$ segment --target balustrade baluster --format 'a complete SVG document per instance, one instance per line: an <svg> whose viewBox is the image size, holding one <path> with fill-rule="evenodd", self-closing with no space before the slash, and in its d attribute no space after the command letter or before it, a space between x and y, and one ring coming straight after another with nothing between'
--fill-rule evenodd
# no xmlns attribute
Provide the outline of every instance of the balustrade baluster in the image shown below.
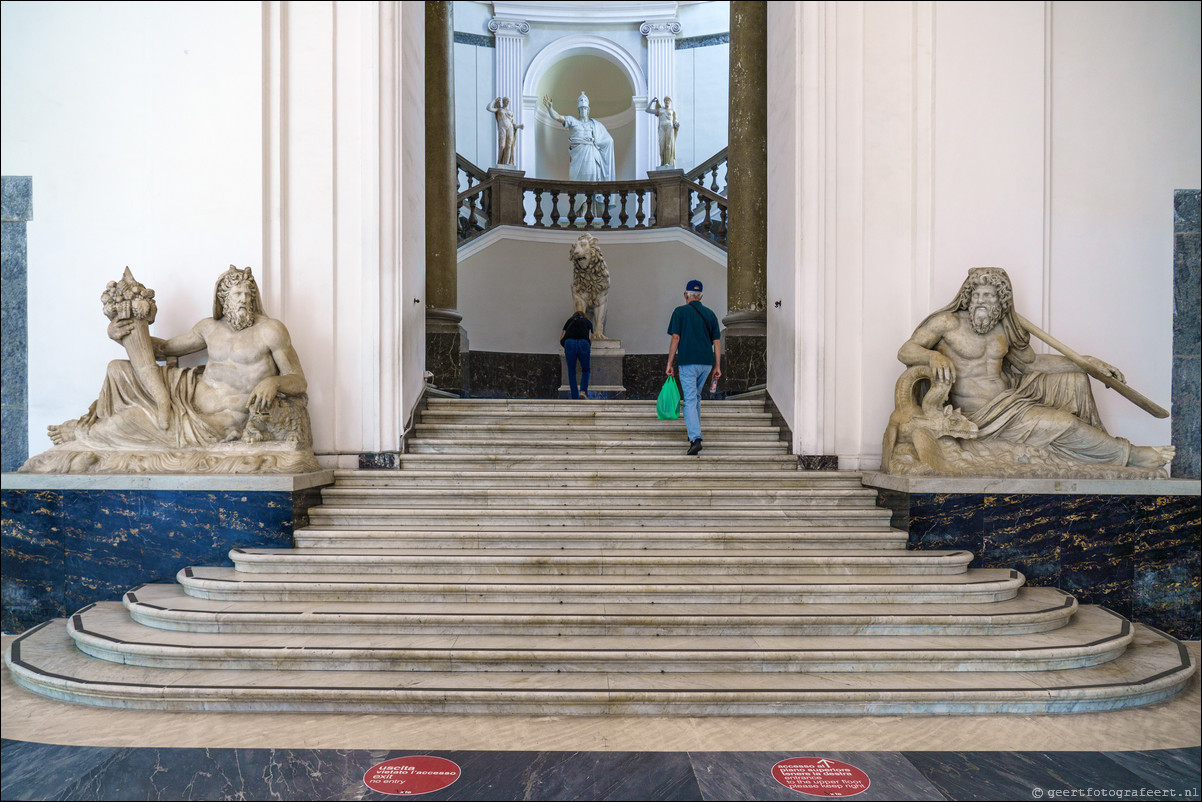
<svg viewBox="0 0 1202 802"><path fill-rule="evenodd" d="M536 227L544 227L542 204L543 188L535 188L533 191L535 202L532 225Z"/></svg>
<svg viewBox="0 0 1202 802"><path fill-rule="evenodd" d="M551 208L550 207L551 220L551 225L557 228L560 224L560 190L550 190Z"/></svg>
<svg viewBox="0 0 1202 802"><path fill-rule="evenodd" d="M591 228L595 218L594 210L595 202L595 195L591 193L585 195L584 212L584 218L585 226Z"/></svg>
<svg viewBox="0 0 1202 802"><path fill-rule="evenodd" d="M643 223L646 218L644 211L645 192L638 192L636 195L637 200L635 217L636 223L635 228L639 228L644 227Z"/></svg>
<svg viewBox="0 0 1202 802"><path fill-rule="evenodd" d="M720 230L720 238L717 242L724 247L727 245L727 218L728 210L726 206L719 206L720 218L721 223Z"/></svg>
<svg viewBox="0 0 1202 802"><path fill-rule="evenodd" d="M629 191L627 190L621 190L619 194L620 198L620 208L618 217L620 225L618 226L621 228L626 228L629 217L627 207Z"/></svg>
<svg viewBox="0 0 1202 802"><path fill-rule="evenodd" d="M717 177L719 168L719 164L715 164L712 168L711 173L711 181L710 190L718 193L718 184Z"/></svg>

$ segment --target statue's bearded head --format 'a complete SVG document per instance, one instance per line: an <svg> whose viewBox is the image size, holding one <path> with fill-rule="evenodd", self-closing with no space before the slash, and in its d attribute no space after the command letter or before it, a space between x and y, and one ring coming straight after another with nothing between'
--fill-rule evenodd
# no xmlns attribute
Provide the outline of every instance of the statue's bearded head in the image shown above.
<svg viewBox="0 0 1202 802"><path fill-rule="evenodd" d="M589 116L590 108L589 100L586 94L582 91L579 97L577 108L580 119L587 120Z"/></svg>
<svg viewBox="0 0 1202 802"><path fill-rule="evenodd" d="M958 308L967 311L973 330L978 334L985 334L992 330L1012 307L1013 297L1011 283L1005 271L999 268L973 268L962 286L958 299Z"/></svg>
<svg viewBox="0 0 1202 802"><path fill-rule="evenodd" d="M224 319L235 330L241 330L251 326L263 311L260 293L250 267L241 270L232 265L220 278L215 288L214 307L214 319Z"/></svg>

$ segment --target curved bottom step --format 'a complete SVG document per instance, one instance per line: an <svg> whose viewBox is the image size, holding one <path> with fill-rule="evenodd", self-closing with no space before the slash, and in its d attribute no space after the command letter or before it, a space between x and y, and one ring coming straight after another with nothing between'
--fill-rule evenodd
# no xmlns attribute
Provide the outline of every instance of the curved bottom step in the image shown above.
<svg viewBox="0 0 1202 802"><path fill-rule="evenodd" d="M61 618L24 633L11 644L5 659L17 683L56 699L99 706L171 710L244 710L557 715L768 715L791 714L1026 713L1080 712L1117 709L1155 703L1182 690L1197 666L1184 644L1153 629L1136 624L1134 644L1123 656L1103 666L1037 673L1017 672L741 675L721 674L601 674L517 673L461 674L426 672L320 672L157 669L95 661L74 648Z"/></svg>

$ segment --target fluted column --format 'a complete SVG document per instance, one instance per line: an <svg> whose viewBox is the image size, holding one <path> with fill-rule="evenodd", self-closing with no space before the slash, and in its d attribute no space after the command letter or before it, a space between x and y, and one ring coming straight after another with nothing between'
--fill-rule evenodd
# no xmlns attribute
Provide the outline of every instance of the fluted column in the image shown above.
<svg viewBox="0 0 1202 802"><path fill-rule="evenodd" d="M438 388L456 391L467 390L467 337L460 323L462 317L457 311L456 167L455 140L452 3L444 0L425 3L425 108L426 216L426 369L434 374L432 382Z"/></svg>
<svg viewBox="0 0 1202 802"><path fill-rule="evenodd" d="M767 2L731 2L730 37L728 162L728 314L724 319L723 381L727 392L738 392L766 382L766 338L767 168L766 145L767 123Z"/></svg>
<svg viewBox="0 0 1202 802"><path fill-rule="evenodd" d="M648 54L647 81L648 85L648 102L653 98L657 98L662 102L667 97L673 97L675 93L675 37L681 33L682 27L678 20L667 22L643 22L639 31L647 38ZM658 124L653 124L649 132L652 169L662 166L660 158Z"/></svg>
<svg viewBox="0 0 1202 802"><path fill-rule="evenodd" d="M523 20L508 19L495 17L488 22L488 29L495 34L495 71L497 96L510 98L510 108L514 115L515 126L523 123L522 92L522 74L524 41L530 30L529 24ZM515 141L513 169L524 169L522 149ZM515 136L520 140L526 131L518 129Z"/></svg>

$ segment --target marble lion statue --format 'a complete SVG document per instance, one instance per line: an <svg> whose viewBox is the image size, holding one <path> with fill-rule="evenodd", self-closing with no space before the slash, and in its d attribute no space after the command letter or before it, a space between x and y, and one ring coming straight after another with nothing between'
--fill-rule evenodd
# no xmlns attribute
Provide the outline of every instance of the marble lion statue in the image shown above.
<svg viewBox="0 0 1202 802"><path fill-rule="evenodd" d="M586 314L593 324L594 330L593 339L609 339L604 333L608 292L610 285L610 278L604 257L601 252L597 238L585 232L569 249L569 255L573 265L572 293L576 311Z"/></svg>

